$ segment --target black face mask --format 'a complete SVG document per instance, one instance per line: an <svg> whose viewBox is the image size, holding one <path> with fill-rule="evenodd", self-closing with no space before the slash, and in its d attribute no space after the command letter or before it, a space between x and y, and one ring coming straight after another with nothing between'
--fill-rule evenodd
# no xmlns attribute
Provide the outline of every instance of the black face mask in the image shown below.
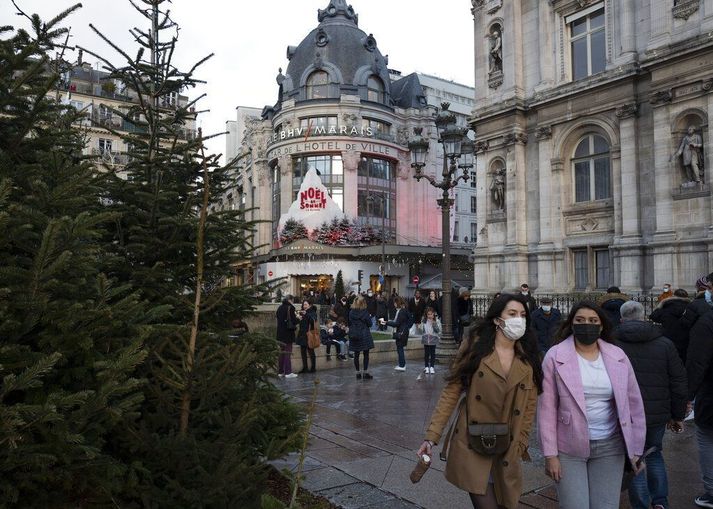
<svg viewBox="0 0 713 509"><path fill-rule="evenodd" d="M601 330L601 326L598 324L573 324L572 328L575 340L584 345L590 345L596 342L599 337Z"/></svg>

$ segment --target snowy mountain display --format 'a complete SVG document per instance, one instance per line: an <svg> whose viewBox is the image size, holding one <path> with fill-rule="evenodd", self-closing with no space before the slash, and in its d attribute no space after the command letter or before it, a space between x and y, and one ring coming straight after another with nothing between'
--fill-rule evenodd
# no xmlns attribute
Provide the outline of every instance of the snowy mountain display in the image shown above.
<svg viewBox="0 0 713 509"><path fill-rule="evenodd" d="M304 178L297 195L297 199L292 203L287 213L281 216L278 225L278 232L282 232L288 219L292 219L304 225L310 234L324 223L330 223L334 219L342 220L346 216L328 193L326 188L314 168L310 168Z"/></svg>

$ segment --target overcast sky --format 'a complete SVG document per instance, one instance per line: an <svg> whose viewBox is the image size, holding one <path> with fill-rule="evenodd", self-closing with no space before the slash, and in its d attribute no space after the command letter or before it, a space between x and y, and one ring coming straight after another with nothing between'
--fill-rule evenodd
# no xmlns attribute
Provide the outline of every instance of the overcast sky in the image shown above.
<svg viewBox="0 0 713 509"><path fill-rule="evenodd" d="M235 118L235 109L238 105L260 107L275 103L277 94L276 76L280 67L287 68L286 46L298 44L317 24L317 8L325 9L330 0L175 0L163 4L172 10L172 18L181 26L175 62L183 70L211 52L215 55L197 75L209 83L197 92L188 92L192 96L204 92L209 95L200 103L201 109L211 110L199 120L205 133L223 131L226 121ZM406 74L417 71L473 86L473 24L469 0L444 0L434 3L409 0L355 0L350 2L359 16L359 28L373 34L382 53L389 56L389 66ZM134 56L137 48L127 31L133 27L149 28L126 0L82 0L83 7L67 19L66 24L72 28L70 43L92 49L119 64L118 57L87 27L91 22L108 37ZM15 0L27 13L38 13L45 20L77 2L70 0ZM14 9L10 0L0 0L0 25L22 25L23 19L13 15ZM211 150L220 153L225 151L224 138L210 143ZM85 60L93 61L92 57L85 56Z"/></svg>

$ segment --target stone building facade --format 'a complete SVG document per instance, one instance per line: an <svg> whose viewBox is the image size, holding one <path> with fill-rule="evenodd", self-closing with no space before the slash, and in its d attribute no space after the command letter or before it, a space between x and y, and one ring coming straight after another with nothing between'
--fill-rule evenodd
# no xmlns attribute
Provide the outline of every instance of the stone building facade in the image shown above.
<svg viewBox="0 0 713 509"><path fill-rule="evenodd" d="M665 283L691 289L696 279L713 268L713 205L711 181L713 137L708 121L713 115L713 0L524 0L520 1L472 0L475 48L475 104L471 121L477 133L478 161L478 243L475 252L475 287L485 292L512 290L525 280L540 293L601 290L616 284L625 292L655 291ZM698 163L699 179L691 165L691 156Z"/></svg>

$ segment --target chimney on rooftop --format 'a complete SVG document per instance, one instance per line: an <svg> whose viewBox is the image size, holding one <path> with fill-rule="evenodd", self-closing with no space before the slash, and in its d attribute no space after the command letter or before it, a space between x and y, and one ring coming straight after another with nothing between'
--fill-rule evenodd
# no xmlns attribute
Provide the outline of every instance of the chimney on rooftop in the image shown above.
<svg viewBox="0 0 713 509"><path fill-rule="evenodd" d="M82 66L83 62L83 50L80 48L78 51L78 55L77 64L78 66Z"/></svg>

